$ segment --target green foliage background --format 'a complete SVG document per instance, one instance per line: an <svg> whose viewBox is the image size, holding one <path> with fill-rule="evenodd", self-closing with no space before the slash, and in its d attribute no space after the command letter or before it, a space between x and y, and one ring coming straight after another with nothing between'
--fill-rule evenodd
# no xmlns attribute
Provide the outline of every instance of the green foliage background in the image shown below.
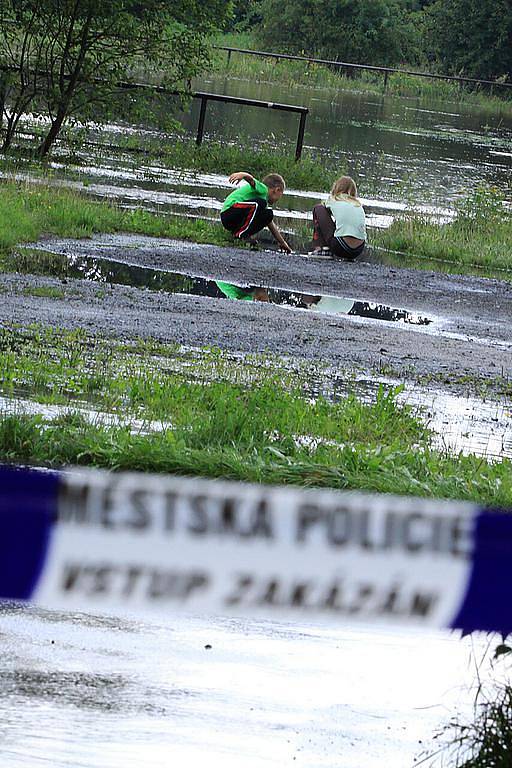
<svg viewBox="0 0 512 768"><path fill-rule="evenodd" d="M512 80L512 9L510 0L287 0L254 0L247 2L235 0L234 12L228 25L229 30L253 33L256 46L277 52L282 51L350 62L384 66L416 65L445 74L453 74L484 79Z"/></svg>

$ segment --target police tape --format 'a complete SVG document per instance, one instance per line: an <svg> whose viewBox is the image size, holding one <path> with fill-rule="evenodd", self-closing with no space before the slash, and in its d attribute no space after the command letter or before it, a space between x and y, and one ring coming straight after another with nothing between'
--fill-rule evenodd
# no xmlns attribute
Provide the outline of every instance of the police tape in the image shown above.
<svg viewBox="0 0 512 768"><path fill-rule="evenodd" d="M288 487L271 487L212 480L130 473L117 474L92 470L73 470L56 473L3 467L0 471L0 599L30 600L44 606L66 610L121 611L172 613L179 609L194 613L233 614L282 619L332 619L459 628L463 630L512 631L512 610L509 593L512 570L512 515L503 510L482 510L471 503Z"/></svg>

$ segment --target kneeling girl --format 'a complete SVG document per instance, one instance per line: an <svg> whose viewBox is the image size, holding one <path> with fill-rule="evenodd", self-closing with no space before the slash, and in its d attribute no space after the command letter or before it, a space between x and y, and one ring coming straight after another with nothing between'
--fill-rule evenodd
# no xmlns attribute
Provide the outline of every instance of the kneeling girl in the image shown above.
<svg viewBox="0 0 512 768"><path fill-rule="evenodd" d="M348 176L342 176L333 185L329 197L325 203L316 205L313 210L313 220L314 228L313 241L315 252L328 248L335 257L350 260L356 259L364 250L366 243L365 213L362 205L357 196L357 188L353 179Z"/></svg>

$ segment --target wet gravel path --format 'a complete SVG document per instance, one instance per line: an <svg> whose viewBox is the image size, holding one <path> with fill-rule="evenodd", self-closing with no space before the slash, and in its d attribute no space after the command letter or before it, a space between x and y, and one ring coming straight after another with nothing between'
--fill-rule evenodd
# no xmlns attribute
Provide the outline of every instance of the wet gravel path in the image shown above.
<svg viewBox="0 0 512 768"><path fill-rule="evenodd" d="M10 274L0 274L0 322L27 325L34 323L69 328L84 327L89 331L119 338L148 337L195 346L210 345L242 352L264 352L326 362L343 369L372 372L377 365L405 378L434 377L451 389L463 392L476 380L500 391L503 379L512 375L512 283L484 278L448 275L365 263L345 263L307 260L298 256L192 244L160 239L117 235L70 241L46 240L44 249L67 254L103 257L130 264L241 283L291 289L306 293L327 294L384 304L425 314L436 321L427 328L340 315L328 315L259 303L164 293L118 285L106 286L93 281ZM34 287L59 287L63 295L50 298L30 295Z"/></svg>

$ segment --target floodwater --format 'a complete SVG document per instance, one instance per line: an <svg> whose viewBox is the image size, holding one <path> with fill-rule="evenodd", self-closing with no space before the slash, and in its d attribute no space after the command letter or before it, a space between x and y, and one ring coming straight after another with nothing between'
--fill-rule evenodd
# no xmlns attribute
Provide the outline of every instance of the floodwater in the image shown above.
<svg viewBox="0 0 512 768"><path fill-rule="evenodd" d="M512 167L512 117L492 114L467 103L425 101L417 97L407 98L330 89L315 89L299 86L289 87L217 76L195 82L198 90L309 107L305 144L331 159L339 159L341 172L347 172L360 180L360 192L364 197L366 188L379 191L379 198L409 199L445 205L480 183L503 187L510 183ZM296 141L299 115L266 109L213 102L208 105L205 127L206 134L225 141L236 141L240 134L252 142L269 137L277 143ZM197 101L183 122L191 133L196 130L199 105Z"/></svg>
<svg viewBox="0 0 512 768"><path fill-rule="evenodd" d="M480 637L460 639L459 633L343 627L199 617L162 617L161 622L6 606L0 609L2 648L0 656L0 761L4 768L34 768L38 766L104 768L127 768L206 765L210 768L268 768L290 764L309 768L412 768L414 758L440 746L432 740L433 733L455 717L470 719L476 673L489 640Z"/></svg>
<svg viewBox="0 0 512 768"><path fill-rule="evenodd" d="M270 101L304 105L310 108L306 133L306 145L319 159L339 160L340 173L349 173L359 179L359 192L366 210L369 227L387 227L399 211L417 209L441 221L449 221L455 214L455 204L480 184L512 189L512 117L459 102L437 102L328 89L278 86L216 76L193 84L196 89ZM54 183L74 175L75 184L93 196L114 199L124 206L216 219L229 187L226 177L220 174L170 170L154 159L115 147L128 137L155 144L163 150L177 139L151 125L132 126L110 123L101 129L89 126L90 143L71 150L63 144L57 146L50 166ZM251 147L272 145L293 155L298 121L298 115L266 109L210 102L207 109L205 147L211 139ZM324 195L315 191L289 189L275 211L279 225L287 232L300 232L304 240L304 224L310 224L312 206ZM193 99L190 111L180 117L186 135L195 136L200 103ZM25 123L27 131L36 121L27 116Z"/></svg>
<svg viewBox="0 0 512 768"><path fill-rule="evenodd" d="M91 280L103 285L119 284L158 291L207 297L211 299L260 301L276 304L292 311L349 315L368 323L397 323L407 326L411 332L430 333L453 338L453 332L444 330L442 319L404 309L367 301L362 297L346 297L319 295L283 289L277 286L253 286L208 279L194 275L141 266L99 256L90 256L66 253L66 240L47 251L44 243L38 248L23 248L27 261L19 266L20 270L30 272L37 264L36 271L66 279L75 278ZM311 394L337 399L353 394L366 402L375 402L380 385L388 388L404 387L396 396L398 403L411 406L433 432L435 447L454 453L475 454L493 460L512 457L512 409L506 404L480 398L450 395L434 386L421 386L376 375L372 378L346 379L334 370L307 377L312 382ZM29 391L10 399L0 400L0 410L6 413L40 413L47 418L54 418L67 410L57 406L43 406L25 398ZM91 411L87 404L74 403L73 408L78 409L87 418L107 424L129 423L133 431L149 431L170 426ZM188 362L178 357L175 362L177 370L186 370ZM193 357L201 353L197 350L189 350Z"/></svg>
<svg viewBox="0 0 512 768"><path fill-rule="evenodd" d="M289 764L311 768L411 768L415 757L434 747L432 735L460 711L469 717L477 664L486 641L479 638L461 640L456 634L355 627L329 627L269 622L163 616L161 622L4 607L0 611L1 654L0 659L0 763L7 768L65 767L120 768L207 764L209 768L259 768ZM321 157L338 158L341 171L357 176L370 227L388 226L397 212L422 204L426 214L445 222L453 216L455 202L477 183L505 186L512 179L512 119L454 103L439 104L365 94L279 87L219 78L195 84L205 90L309 106L306 145ZM216 218L229 186L226 178L217 174L176 173L157 162L114 147L117 136L154 133L153 127L110 125L102 133L103 149L87 146L72 152L61 144L52 163L52 183L71 184L93 195L158 212ZM399 393L400 401L417 405L449 450L469 450L488 456L512 456L511 414L503 406L475 399L451 397L432 389L414 387ZM205 143L210 137L252 146L269 139L277 146L293 154L298 116L210 103L207 114ZM292 232L309 220L311 207L320 197L317 192L290 190L277 210L279 225ZM371 398L381 379L370 382L350 382L351 391ZM189 134L195 133L198 104L182 121ZM314 383L343 397L341 382ZM24 400L20 408L42 409ZM20 163L18 175L28 174ZM161 135L162 144L174 137Z"/></svg>

